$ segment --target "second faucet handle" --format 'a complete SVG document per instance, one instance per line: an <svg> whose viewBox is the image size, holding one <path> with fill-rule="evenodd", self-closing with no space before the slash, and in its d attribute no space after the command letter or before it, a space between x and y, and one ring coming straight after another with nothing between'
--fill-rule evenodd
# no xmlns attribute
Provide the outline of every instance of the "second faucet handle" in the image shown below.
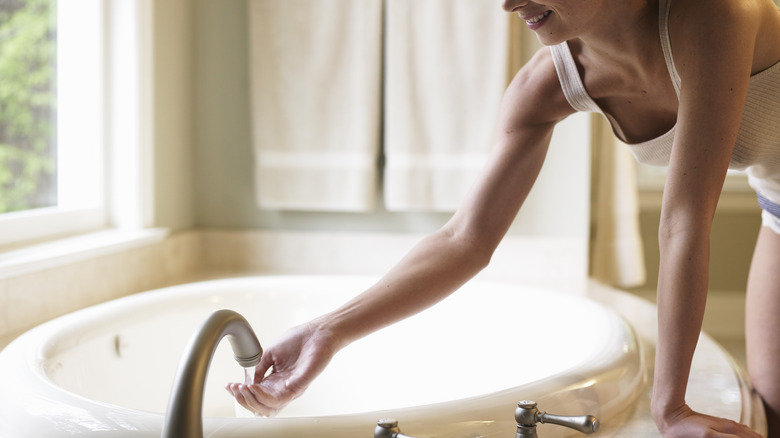
<svg viewBox="0 0 780 438"><path fill-rule="evenodd" d="M535 428L537 423L547 423L559 425L567 427L589 435L598 431L600 426L599 420L592 415L576 416L564 416L551 414L538 410L536 402L526 400L518 403L518 406L515 412L515 418L518 424L518 428Z"/></svg>
<svg viewBox="0 0 780 438"><path fill-rule="evenodd" d="M392 418L383 418L378 421L374 436L376 438L414 438L400 432L398 425L398 421Z"/></svg>

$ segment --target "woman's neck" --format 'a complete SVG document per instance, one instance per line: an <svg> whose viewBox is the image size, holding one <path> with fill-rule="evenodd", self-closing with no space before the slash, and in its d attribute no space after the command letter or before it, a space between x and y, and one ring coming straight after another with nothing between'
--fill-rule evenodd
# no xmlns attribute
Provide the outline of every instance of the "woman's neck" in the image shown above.
<svg viewBox="0 0 780 438"><path fill-rule="evenodd" d="M601 15L602 22L598 25L592 27L593 31L583 34L577 38L581 53L590 58L596 63L609 66L627 68L631 70L643 70L647 62L653 62L653 54L659 43L658 23L659 15L659 0L626 1L618 0L615 7L610 9L609 13Z"/></svg>

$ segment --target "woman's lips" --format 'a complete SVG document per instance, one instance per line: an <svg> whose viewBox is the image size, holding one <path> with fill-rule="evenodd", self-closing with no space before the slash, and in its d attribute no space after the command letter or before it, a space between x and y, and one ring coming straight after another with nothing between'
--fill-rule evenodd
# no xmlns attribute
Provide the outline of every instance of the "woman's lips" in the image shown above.
<svg viewBox="0 0 780 438"><path fill-rule="evenodd" d="M552 13L549 10L537 15L521 17L526 23L529 29L535 30L543 26L546 21L547 17Z"/></svg>

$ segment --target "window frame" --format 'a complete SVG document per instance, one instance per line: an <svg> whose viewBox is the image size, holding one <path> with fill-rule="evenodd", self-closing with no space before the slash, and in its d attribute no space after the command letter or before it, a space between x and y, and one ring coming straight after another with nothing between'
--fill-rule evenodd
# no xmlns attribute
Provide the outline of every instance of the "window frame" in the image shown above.
<svg viewBox="0 0 780 438"><path fill-rule="evenodd" d="M58 91L66 91L61 97L66 99L84 99L80 95L86 86L93 90L88 116L78 112L58 110L58 206L0 214L0 252L67 237L111 230L128 231L145 229L153 225L153 180L152 41L152 18L153 3L149 0L80 0L76 2L57 1L58 39ZM84 74L84 60L77 60L68 65L61 53L75 48L84 52L86 46L92 49L89 74ZM81 151L79 159L67 161L68 155L59 152L86 142L96 148L89 152ZM81 161L86 155L92 160L94 178L82 179ZM61 20L74 20L78 25L61 35ZM92 20L92 42L80 41L91 27L85 24L85 16ZM63 87L61 80L73 80L77 80ZM90 192L87 200L81 195ZM84 133L89 133L90 138L85 140ZM66 94L73 89L77 94Z"/></svg>

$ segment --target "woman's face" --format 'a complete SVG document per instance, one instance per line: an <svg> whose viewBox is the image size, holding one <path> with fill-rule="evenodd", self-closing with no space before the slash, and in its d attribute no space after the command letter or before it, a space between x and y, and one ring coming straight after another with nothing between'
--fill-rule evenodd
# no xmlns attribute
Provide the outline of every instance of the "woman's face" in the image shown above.
<svg viewBox="0 0 780 438"><path fill-rule="evenodd" d="M539 1L519 0L503 0L503 9L508 12L517 13L519 17L525 21L527 27L536 33L542 44L553 45L582 35L592 30L594 26L601 24L598 20L604 15L600 12L603 2L596 0L543 0Z"/></svg>

